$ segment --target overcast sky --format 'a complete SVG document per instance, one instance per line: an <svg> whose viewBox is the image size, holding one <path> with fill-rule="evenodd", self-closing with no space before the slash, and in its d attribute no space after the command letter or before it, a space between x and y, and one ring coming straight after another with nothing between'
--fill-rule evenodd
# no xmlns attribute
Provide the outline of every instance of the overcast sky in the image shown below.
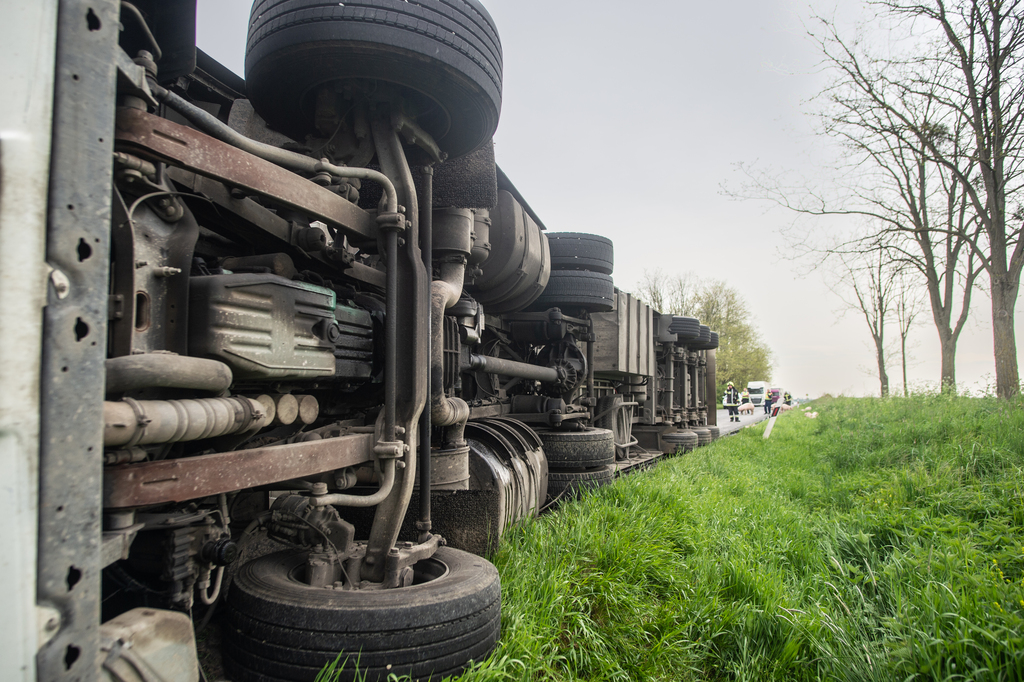
<svg viewBox="0 0 1024 682"><path fill-rule="evenodd" d="M764 202L731 200L721 188L739 188L745 180L735 166L740 163L813 177L832 159L830 147L814 136L811 99L824 82L812 44L804 36L811 12L805 0L736 0L727 3L668 0L640 0L629 4L604 0L483 0L498 28L504 55L503 109L495 141L498 162L551 230L589 232L609 236L615 243L615 283L624 290L634 290L647 269L724 279L742 294L775 358L773 383L800 395L878 395L873 345L862 317L838 314L843 305L826 287L819 273L801 277L807 266L786 259L787 241L779 231L793 225L794 215ZM242 76L249 0L199 0L198 46ZM974 297L972 319L959 342L957 372L961 387L980 389L994 383L989 299L982 288ZM909 385L936 384L939 372L938 345L929 312L911 335ZM1017 343L1024 343L1024 301L1017 309ZM897 357L888 371L893 387L903 384ZM816 231L837 229L825 220L801 226Z"/></svg>

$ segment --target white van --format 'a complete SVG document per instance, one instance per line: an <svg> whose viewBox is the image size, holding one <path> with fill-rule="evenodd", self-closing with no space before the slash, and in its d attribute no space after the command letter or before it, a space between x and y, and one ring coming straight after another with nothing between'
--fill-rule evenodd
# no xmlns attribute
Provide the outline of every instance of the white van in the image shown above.
<svg viewBox="0 0 1024 682"><path fill-rule="evenodd" d="M768 382L762 381L750 381L747 385L747 389L749 393L751 402L756 406L761 406L762 404L769 386Z"/></svg>

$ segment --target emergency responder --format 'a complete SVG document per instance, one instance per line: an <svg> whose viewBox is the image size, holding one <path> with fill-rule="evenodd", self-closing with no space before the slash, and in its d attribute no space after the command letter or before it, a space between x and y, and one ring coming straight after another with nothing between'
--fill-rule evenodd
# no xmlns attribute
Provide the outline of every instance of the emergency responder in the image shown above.
<svg viewBox="0 0 1024 682"><path fill-rule="evenodd" d="M740 404L746 404L751 402L749 390L746 388L744 388L740 395Z"/></svg>
<svg viewBox="0 0 1024 682"><path fill-rule="evenodd" d="M783 399L784 404L789 405L791 405L792 397L791 393L787 390L784 394Z"/></svg>
<svg viewBox="0 0 1024 682"><path fill-rule="evenodd" d="M730 422L739 422L738 414L739 394L732 381L728 382L723 402L723 406L727 408L730 418Z"/></svg>
<svg viewBox="0 0 1024 682"><path fill-rule="evenodd" d="M763 403L764 411L765 415L770 415L772 406L772 394L771 389L766 387L765 389Z"/></svg>

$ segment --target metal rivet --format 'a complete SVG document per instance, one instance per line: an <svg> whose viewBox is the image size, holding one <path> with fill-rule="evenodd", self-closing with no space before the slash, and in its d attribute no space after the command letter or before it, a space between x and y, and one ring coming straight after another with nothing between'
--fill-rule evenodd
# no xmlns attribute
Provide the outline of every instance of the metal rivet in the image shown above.
<svg viewBox="0 0 1024 682"><path fill-rule="evenodd" d="M55 290L58 299L64 299L70 294L70 279L62 272L56 269L51 272L50 278Z"/></svg>

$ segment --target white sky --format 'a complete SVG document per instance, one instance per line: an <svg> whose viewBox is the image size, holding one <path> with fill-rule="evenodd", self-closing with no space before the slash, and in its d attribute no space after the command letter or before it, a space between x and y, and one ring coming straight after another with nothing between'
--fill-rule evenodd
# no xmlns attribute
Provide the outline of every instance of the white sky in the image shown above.
<svg viewBox="0 0 1024 682"><path fill-rule="evenodd" d="M497 161L552 231L592 232L615 240L615 282L621 289L634 290L646 269L724 279L742 294L775 358L774 382L799 396L824 394L878 395L873 346L864 321L851 313L839 318L840 303L817 276L797 277L807 267L783 259L788 247L779 230L793 224L794 215L763 202L734 200L722 195L722 186L737 188L744 182L736 163L791 170L810 178L830 159L828 146L814 136L808 101L825 80L816 70L817 57L803 30L811 9L797 0L734 0L730 2L647 0L625 3L602 0L482 0L496 22L504 52L503 109L495 138ZM249 0L199 0L198 43L201 48L242 76ZM957 373L961 387L980 389L994 383L989 299L983 288L974 295L972 318L958 346ZM939 375L938 343L929 312L911 334L909 385L935 384ZM1017 310L1017 345L1024 344L1024 303ZM888 368L892 387L902 384L897 356ZM828 220L804 225L815 230L834 229Z"/></svg>

